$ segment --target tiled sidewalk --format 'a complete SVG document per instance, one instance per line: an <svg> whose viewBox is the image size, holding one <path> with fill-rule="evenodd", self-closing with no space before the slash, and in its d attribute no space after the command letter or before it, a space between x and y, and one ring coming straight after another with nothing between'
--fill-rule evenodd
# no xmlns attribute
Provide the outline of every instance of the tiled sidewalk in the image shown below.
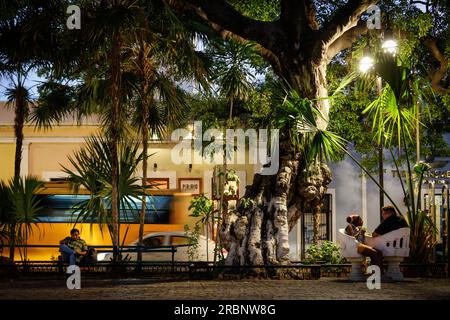
<svg viewBox="0 0 450 320"><path fill-rule="evenodd" d="M65 279L59 280L42 280L0 281L0 299L92 299L135 300L139 299L152 300L183 300L187 299L210 300L230 299L239 300L267 300L274 299L293 300L310 299L314 300L331 299L385 300L400 299L404 300L419 299L450 299L450 279L427 279L413 278L401 283L382 283L380 290L369 290L365 283L352 283L340 278L322 278L318 280L251 280L229 281L167 281L138 279L140 280L90 280L82 281L80 290L67 290Z"/></svg>

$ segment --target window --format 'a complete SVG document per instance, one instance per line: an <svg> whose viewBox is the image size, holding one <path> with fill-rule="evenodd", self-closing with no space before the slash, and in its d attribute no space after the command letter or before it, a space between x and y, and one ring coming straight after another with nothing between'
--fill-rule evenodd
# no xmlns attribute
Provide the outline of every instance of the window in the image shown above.
<svg viewBox="0 0 450 320"><path fill-rule="evenodd" d="M319 247L324 240L332 240L332 228L331 223L332 219L332 210L331 206L332 200L332 194L325 194L322 204L321 211L319 217L319 228L318 232L319 242ZM312 208L308 206L302 208L303 215L302 213L300 220L302 228L301 230L302 236L302 260L305 256L306 251L313 242L313 237L314 217Z"/></svg>
<svg viewBox="0 0 450 320"><path fill-rule="evenodd" d="M188 237L182 236L172 236L170 241L171 245L187 245L189 244L189 240Z"/></svg>
<svg viewBox="0 0 450 320"><path fill-rule="evenodd" d="M153 237L150 237L143 240L144 245L151 248L163 246L164 244L164 236L157 236Z"/></svg>
<svg viewBox="0 0 450 320"><path fill-rule="evenodd" d="M41 204L45 209L44 213L39 218L39 222L64 223L73 223L77 218L77 213L76 206L90 199L90 195L40 195L41 200ZM146 208L145 223L158 224L164 224L169 223L170 208L174 196L157 196L147 197ZM142 205L141 198L129 198L134 202L131 209L120 207L120 222L125 223L138 224ZM94 213L91 218L83 222L90 223L97 223L97 217Z"/></svg>

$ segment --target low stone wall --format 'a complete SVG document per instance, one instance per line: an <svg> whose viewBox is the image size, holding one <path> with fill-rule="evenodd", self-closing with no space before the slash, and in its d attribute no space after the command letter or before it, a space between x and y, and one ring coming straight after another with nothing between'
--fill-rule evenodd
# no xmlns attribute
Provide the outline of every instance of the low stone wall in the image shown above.
<svg viewBox="0 0 450 320"><path fill-rule="evenodd" d="M256 267L238 266L216 266L206 263L143 263L139 265L135 263L121 263L114 265L110 263L95 263L97 264L80 266L83 277L94 278L127 278L131 277L144 278L184 279L199 280L230 280L253 279L272 279L285 280L289 279L306 280L315 280L323 277L344 278L348 276L351 270L351 265L347 264L334 265L326 264L318 264L312 265L298 264L286 266L260 266ZM19 263L0 263L0 278L9 279L44 277L56 278L67 277L66 271L67 265L61 265L55 262L43 262ZM401 264L400 268L406 278L424 277L431 278L447 278L447 264L439 263L426 265L412 264Z"/></svg>

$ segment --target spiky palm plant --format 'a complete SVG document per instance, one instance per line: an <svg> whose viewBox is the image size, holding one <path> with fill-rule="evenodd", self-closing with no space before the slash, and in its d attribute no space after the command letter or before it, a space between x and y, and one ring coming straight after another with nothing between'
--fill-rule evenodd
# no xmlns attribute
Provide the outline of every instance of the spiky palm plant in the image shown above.
<svg viewBox="0 0 450 320"><path fill-rule="evenodd" d="M15 251L16 244L25 245L24 249L20 251L23 260L27 262L27 243L29 238L35 230L39 230L37 223L39 220L39 215L43 213L43 208L40 204L42 200L37 194L37 191L43 186L43 182L32 176L28 176L17 179L13 178L7 183L0 182L0 232L1 244L7 241L9 244L10 251Z"/></svg>
<svg viewBox="0 0 450 320"><path fill-rule="evenodd" d="M395 156L393 149L395 147L399 153L405 153L407 175L404 182L402 175L398 175L405 199L411 199L406 203L407 207L406 219L411 230L410 241L410 261L417 262L428 262L435 244L434 237L436 230L432 220L420 208L420 196L423 174L431 168L426 163L412 163L408 148L408 144L414 141L414 132L419 115L417 109L417 105L425 100L424 85L419 85L420 79L415 78L412 68L406 66L388 54L379 54L376 72L387 83L381 95L365 109L364 113L368 115L372 122L372 129L378 141L384 138L386 145L389 149L396 169L400 172L400 161L399 156ZM419 187L414 188L417 182ZM393 202L400 214L401 212Z"/></svg>
<svg viewBox="0 0 450 320"><path fill-rule="evenodd" d="M18 243L25 245L22 257L24 261L27 261L27 245L29 237L32 235L35 229L39 231L39 227L37 223L39 222L39 217L43 212L44 208L41 204L42 199L37 195L37 191L45 184L34 176L28 176L22 178L10 180L9 184L12 209L14 216L15 223L17 227L16 232Z"/></svg>
<svg viewBox="0 0 450 320"><path fill-rule="evenodd" d="M82 201L73 208L74 220L75 224L81 222L94 223L98 223L102 232L105 226L107 227L112 240L114 239L114 220L112 214L112 201L113 193L112 178L113 162L111 150L111 143L107 138L99 136L93 136L86 139L86 143L84 147L68 159L75 169L74 171L63 166L63 171L67 173L73 189L77 194L82 187L89 191L90 195L89 199ZM119 206L123 213L123 218L128 222L138 222L137 207L135 201L142 193L142 187L137 184L139 180L135 175L138 166L144 157L139 152L139 144L124 139L119 141L118 150L118 198Z"/></svg>

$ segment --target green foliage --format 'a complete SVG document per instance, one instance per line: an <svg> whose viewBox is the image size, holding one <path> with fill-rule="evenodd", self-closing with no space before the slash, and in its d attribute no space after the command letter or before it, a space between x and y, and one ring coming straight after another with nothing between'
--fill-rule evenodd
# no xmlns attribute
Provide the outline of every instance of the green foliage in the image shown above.
<svg viewBox="0 0 450 320"><path fill-rule="evenodd" d="M433 15L425 13L421 13L416 16L412 19L409 17L402 17L396 21L396 25L402 30L405 30L409 32L409 36L403 39L400 46L400 59L405 61L409 59L413 56L417 57L418 54L417 49L421 42L421 38L425 37L433 27Z"/></svg>
<svg viewBox="0 0 450 320"><path fill-rule="evenodd" d="M423 103L425 94L421 89L419 82L410 68L402 65L398 65L395 59L382 55L380 59L380 65L376 70L382 79L387 82L386 86L381 95L365 109L363 113L368 113L372 122L372 131L376 133L379 144L383 136L385 140L385 145L390 149L392 158L398 172L400 167L400 159L394 156L393 147L402 152L406 163L407 174L404 182L402 176L398 175L405 199L408 198L406 218L411 231L410 236L410 261L418 263L428 262L435 244L433 241L436 230L431 221L420 208L420 199L423 175L432 167L423 161L413 165L409 152L408 143L414 142L414 135L418 118L418 111L415 106ZM397 205L390 199L394 205L398 211ZM418 191L413 187L418 184Z"/></svg>
<svg viewBox="0 0 450 320"><path fill-rule="evenodd" d="M251 0L228 0L227 2L235 8L244 15L252 18L257 20L266 21L271 21L276 20L279 16L281 7L280 6L281 1L267 0L257 0L259 1Z"/></svg>
<svg viewBox="0 0 450 320"><path fill-rule="evenodd" d="M191 210L192 208L192 213L189 215L192 217L198 217L202 223L207 223L211 218L211 216L213 212L213 201L208 198L204 195L203 194L201 195L193 198L188 209Z"/></svg>
<svg viewBox="0 0 450 320"><path fill-rule="evenodd" d="M14 216L11 209L12 205L10 195L10 190L7 184L0 180L0 254L5 244L10 238L10 229L14 222Z"/></svg>
<svg viewBox="0 0 450 320"><path fill-rule="evenodd" d="M239 201L239 205L246 209L250 209L255 207L256 205L256 201L250 198L248 198L242 197Z"/></svg>
<svg viewBox="0 0 450 320"><path fill-rule="evenodd" d="M379 144L384 137L386 146L391 146L394 138L397 137L397 145L401 144L402 133L409 143L413 141L413 131L415 130L416 118L414 111L408 108L399 108L395 94L390 85L387 85L378 99L369 104L362 114L367 114L373 119L372 124L372 131L374 132Z"/></svg>
<svg viewBox="0 0 450 320"><path fill-rule="evenodd" d="M437 233L436 228L431 219L425 211L419 210L414 211L416 212L408 212L407 219L409 226L411 230L410 241L410 252L409 256L407 260L414 263L427 263L431 262L433 250L436 244L433 236Z"/></svg>
<svg viewBox="0 0 450 320"><path fill-rule="evenodd" d="M6 185L2 180L0 183L0 247L8 240L12 249L17 244L27 244L28 239L33 233L35 229L39 231L37 223L44 209L41 205L42 197L37 196L37 191L43 186L43 182L32 176L28 176L24 178L12 179ZM24 254L22 257L26 262L27 258L27 249L22 250Z"/></svg>
<svg viewBox="0 0 450 320"><path fill-rule="evenodd" d="M233 196L237 194L237 184L240 180L236 170L232 169L227 169L226 173L225 171L218 169L220 170L216 175L218 179L218 184L217 189L213 190L213 194L220 199L222 192L224 196ZM236 182L236 184L228 183L229 182Z"/></svg>
<svg viewBox="0 0 450 320"><path fill-rule="evenodd" d="M252 43L242 44L232 40L221 42L215 42L206 50L214 61L212 68L213 81L217 83L220 94L229 100L238 100L245 101L252 88L253 73L251 69L258 62L262 64L260 56L256 53L256 49Z"/></svg>
<svg viewBox="0 0 450 320"><path fill-rule="evenodd" d="M197 243L197 247L191 249L194 253L198 247L198 242L200 230L206 226L206 241L209 241L209 232L212 232L215 225L220 223L220 219L217 215L218 211L214 209L213 205L213 201L209 199L203 194L193 198L190 205L188 209L193 211L189 216L199 218L196 222L193 230L189 236L189 227L185 225L185 230L190 238L192 237L192 242L195 246ZM223 260L224 258L221 248L223 247L216 238L215 246L214 250L215 256L215 262ZM207 257L209 254L207 251ZM192 252L192 257L194 254Z"/></svg>
<svg viewBox="0 0 450 320"><path fill-rule="evenodd" d="M288 130L290 139L295 149L305 155L305 160L308 162L316 161L337 160L341 151L345 148L346 143L344 139L330 131L318 127L317 120L324 117L323 116L314 101L302 98L299 95L295 90L291 90L287 94L283 104L278 106L274 115L272 116L274 120L274 127Z"/></svg>
<svg viewBox="0 0 450 320"><path fill-rule="evenodd" d="M195 224L194 229L190 230L189 226L185 224L184 229L185 233L188 238L188 245L187 252L189 261L193 261L198 260L199 252L198 250L200 246L199 240L200 238L200 224Z"/></svg>
<svg viewBox="0 0 450 320"><path fill-rule="evenodd" d="M319 263L330 264L341 264L346 263L345 258L340 255L339 246L333 242L329 241L324 241L320 247L315 244L310 245L310 246L306 251L306 257L304 261L307 264L315 264Z"/></svg>

